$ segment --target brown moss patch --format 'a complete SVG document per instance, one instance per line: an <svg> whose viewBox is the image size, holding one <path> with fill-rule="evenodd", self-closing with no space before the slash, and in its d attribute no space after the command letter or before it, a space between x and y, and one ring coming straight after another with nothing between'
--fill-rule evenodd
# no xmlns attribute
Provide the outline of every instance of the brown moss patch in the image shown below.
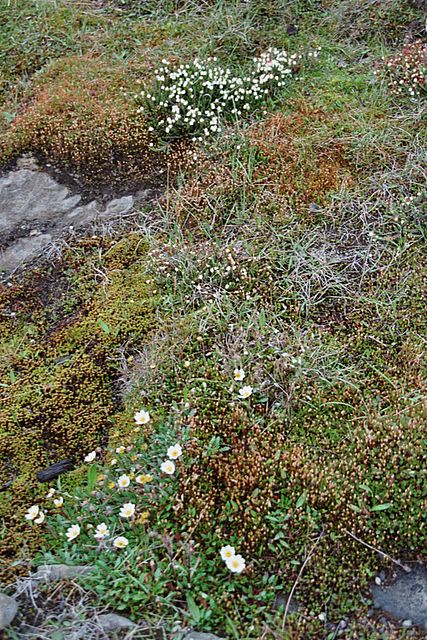
<svg viewBox="0 0 427 640"><path fill-rule="evenodd" d="M293 207L305 207L312 202L319 205L325 204L330 193L342 187L351 185L354 181L349 163L345 158L345 147L329 133L327 127L334 122L336 116L321 109L310 106L303 102L295 104L295 111L291 114L275 113L265 121L251 129L249 139L253 149L257 152L259 160L254 172L253 181L257 187L265 187L283 197Z"/></svg>
<svg viewBox="0 0 427 640"><path fill-rule="evenodd" d="M7 165L24 153L33 153L41 164L55 167L62 170L62 180L75 180L80 187L88 184L123 192L124 184L129 188L136 188L141 185L162 184L166 178L165 170L168 166L172 172L182 163L187 161L187 145L177 144L167 152L154 152L154 137L149 132L144 119L138 112L132 98L136 86L135 81L120 64L108 65L96 58L75 56L57 61L41 75L14 120L5 130L0 143L0 164Z"/></svg>

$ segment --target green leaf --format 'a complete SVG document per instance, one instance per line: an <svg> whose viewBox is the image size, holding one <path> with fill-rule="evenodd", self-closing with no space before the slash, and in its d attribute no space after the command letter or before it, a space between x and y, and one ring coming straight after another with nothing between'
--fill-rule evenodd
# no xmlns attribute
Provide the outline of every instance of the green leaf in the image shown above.
<svg viewBox="0 0 427 640"><path fill-rule="evenodd" d="M88 491L92 491L95 487L97 478L97 466L98 465L94 464L89 467L88 471L87 480L87 487Z"/></svg>
<svg viewBox="0 0 427 640"><path fill-rule="evenodd" d="M106 334L110 334L111 332L111 331L109 327L102 319L98 319L98 323L101 328Z"/></svg>
<svg viewBox="0 0 427 640"><path fill-rule="evenodd" d="M232 507L233 511L237 511L239 510L239 506L238 506L237 502L233 501L235 500L230 499L230 503Z"/></svg>
<svg viewBox="0 0 427 640"><path fill-rule="evenodd" d="M7 123L10 124L15 119L17 114L5 111L1 113L2 114Z"/></svg>
<svg viewBox="0 0 427 640"><path fill-rule="evenodd" d="M297 509L303 506L306 501L307 496L307 492L305 490L298 499L296 505L296 507Z"/></svg>
<svg viewBox="0 0 427 640"><path fill-rule="evenodd" d="M265 326L266 322L266 318L264 309L261 309L260 313L259 314L259 323L260 329L263 329Z"/></svg>
<svg viewBox="0 0 427 640"><path fill-rule="evenodd" d="M364 490L368 492L368 493L372 493L372 491L370 487L364 484L359 484L359 487Z"/></svg>
<svg viewBox="0 0 427 640"><path fill-rule="evenodd" d="M200 621L201 617L201 612L194 599L190 594L187 594L186 596L188 608L194 622L197 623Z"/></svg>
<svg viewBox="0 0 427 640"><path fill-rule="evenodd" d="M16 375L12 369L9 372L9 378L11 383L13 384L16 380Z"/></svg>
<svg viewBox="0 0 427 640"><path fill-rule="evenodd" d="M381 511L388 509L393 505L390 503L383 503L385 504L381 504L373 506L371 509L372 512Z"/></svg>
<svg viewBox="0 0 427 640"><path fill-rule="evenodd" d="M355 505L351 504L348 504L349 508L353 510L354 512L359 513L361 512L361 508Z"/></svg>

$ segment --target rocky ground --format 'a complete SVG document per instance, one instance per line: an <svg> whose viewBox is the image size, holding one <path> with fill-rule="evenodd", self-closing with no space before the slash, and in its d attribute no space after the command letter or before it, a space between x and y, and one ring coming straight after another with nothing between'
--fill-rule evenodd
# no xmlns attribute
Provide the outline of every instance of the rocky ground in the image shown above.
<svg viewBox="0 0 427 640"><path fill-rule="evenodd" d="M69 2L65 0L18 0L0 6L0 563L0 634L12 639L147 638L182 640L306 640L423 638L427 628L425 452L426 388L426 126L427 46L423 3L400 0L197 2L190 0ZM266 54L278 77L256 76ZM192 80L167 93L187 73Z"/></svg>

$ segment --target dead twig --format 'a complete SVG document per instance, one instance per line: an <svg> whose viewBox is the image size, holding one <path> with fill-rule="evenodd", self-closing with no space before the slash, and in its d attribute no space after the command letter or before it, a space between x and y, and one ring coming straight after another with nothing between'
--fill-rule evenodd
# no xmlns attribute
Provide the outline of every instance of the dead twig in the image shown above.
<svg viewBox="0 0 427 640"><path fill-rule="evenodd" d="M301 567L297 577L293 585L286 604L282 625L282 632L284 631L288 612L292 598L294 594L297 585L301 577L306 566L313 555L316 548L320 541L324 535L324 531L322 531L312 546Z"/></svg>
<svg viewBox="0 0 427 640"><path fill-rule="evenodd" d="M386 558L398 566L406 572L409 573L412 571L410 567L393 558L384 552L380 550L365 542L347 530L345 528L344 532L355 540L361 544L374 551L378 553L381 557Z"/></svg>

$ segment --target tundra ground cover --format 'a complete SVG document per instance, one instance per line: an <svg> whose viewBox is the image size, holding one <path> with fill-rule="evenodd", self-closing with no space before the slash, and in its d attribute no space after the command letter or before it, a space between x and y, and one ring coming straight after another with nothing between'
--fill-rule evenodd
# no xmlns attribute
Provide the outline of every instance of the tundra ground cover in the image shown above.
<svg viewBox="0 0 427 640"><path fill-rule="evenodd" d="M129 92L111 100L115 111L135 108L133 95L154 91L163 59L175 70L203 54L238 67L273 45L295 55L321 50L317 61L301 67L261 109L226 122L201 145L188 130L174 131L191 158L182 174L172 176L165 196L129 228L110 229L110 235L74 243L50 272L34 272L4 289L2 337L4 406L1 435L5 464L1 481L14 483L0 497L8 576L27 568L30 559L94 564L96 570L81 581L103 603L181 635L190 627L239 638L359 638L408 637L398 626L384 631L382 622L366 616L370 606L368 585L379 569L421 560L425 543L425 199L425 103L422 97L390 92L386 60L404 50L419 15L411 3L371 3L345 2L355 19L351 27L340 3L281 2L146 5L143 14L136 3L105 3L102 8L79 7L88 23L105 21L109 31L97 43L101 75L116 64L119 35L131 24L132 45L125 49L118 68ZM33 470L70 451L80 469L48 489L34 486ZM42 68L26 87L22 118L31 119L50 71ZM164 126L147 122L147 150L165 154ZM78 117L77 141L91 139L81 155L90 168L98 140ZM56 130L55 162L67 164L69 144L61 145L61 128L69 115L67 103ZM63 87L68 58L52 63ZM84 73L97 75L96 58L87 65L70 58ZM286 604L290 593L299 602L299 613L291 614ZM4 124L8 142L16 140L16 123ZM150 47L152 66L141 63L143 47ZM131 148L132 161L144 160L144 150ZM30 127L26 151L39 140ZM103 93L117 81L103 75ZM377 20L383 31L366 28ZM52 295L62 282L63 296ZM54 78L48 93L55 98Z"/></svg>

